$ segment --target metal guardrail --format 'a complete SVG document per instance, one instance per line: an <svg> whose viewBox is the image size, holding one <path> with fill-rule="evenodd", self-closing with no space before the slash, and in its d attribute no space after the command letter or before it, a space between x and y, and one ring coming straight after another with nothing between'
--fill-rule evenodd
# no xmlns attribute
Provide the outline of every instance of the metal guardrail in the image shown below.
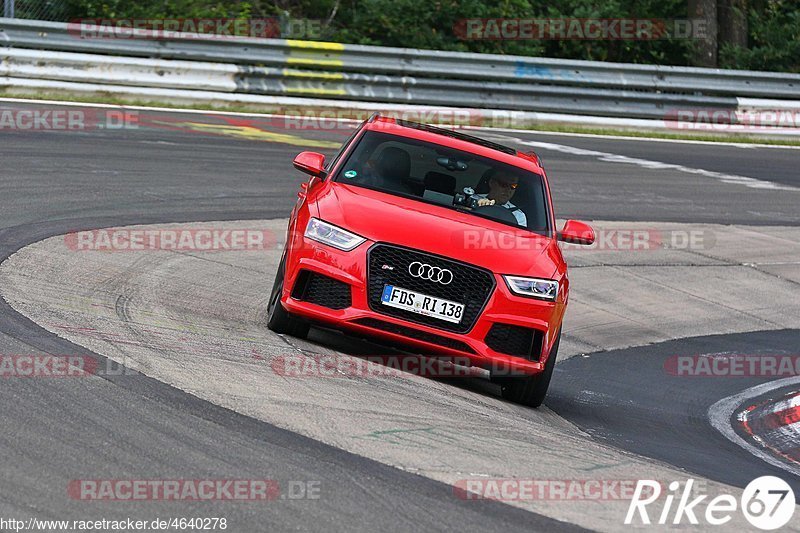
<svg viewBox="0 0 800 533"><path fill-rule="evenodd" d="M198 82L198 87L210 91L215 84L231 91L252 94L321 97L376 102L407 103L641 118L661 118L677 110L736 110L738 97L800 99L800 75L792 74L626 64L420 50L302 41L242 38L133 38L127 39L83 38L77 25L0 18L0 48L5 76L115 84L137 83L146 86L191 88L191 83Z"/></svg>
<svg viewBox="0 0 800 533"><path fill-rule="evenodd" d="M555 88L528 83L511 83L399 77L343 73L328 73L295 69L233 65L218 63L151 59L18 49L0 51L0 74L10 77L60 81L120 85L243 93L247 94L335 98L374 102L403 103L423 103L429 105L523 110L540 109L556 113L595 114L600 109L605 116L638 116L662 119L668 110L736 107L737 103L733 98L719 98L573 87Z"/></svg>

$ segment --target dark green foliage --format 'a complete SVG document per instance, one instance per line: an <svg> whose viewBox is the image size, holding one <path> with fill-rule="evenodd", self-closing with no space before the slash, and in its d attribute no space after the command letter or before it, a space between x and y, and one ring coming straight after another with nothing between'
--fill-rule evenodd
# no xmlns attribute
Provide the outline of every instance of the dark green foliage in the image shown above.
<svg viewBox="0 0 800 533"><path fill-rule="evenodd" d="M431 49L671 65L689 65L691 60L691 41L675 39L643 40L461 40L454 29L459 20L471 18L646 18L672 20L688 18L686 0L472 0L215 0L67 0L71 17L138 18L207 18L287 17L322 21L322 32L317 39L350 43ZM720 45L720 67L800 72L800 3L796 0L751 0L749 14L749 44L747 48Z"/></svg>
<svg viewBox="0 0 800 533"><path fill-rule="evenodd" d="M720 51L720 66L724 68L800 72L800 4L795 0L768 0L770 1L755 2L748 14L749 27L750 28L748 48L723 46Z"/></svg>

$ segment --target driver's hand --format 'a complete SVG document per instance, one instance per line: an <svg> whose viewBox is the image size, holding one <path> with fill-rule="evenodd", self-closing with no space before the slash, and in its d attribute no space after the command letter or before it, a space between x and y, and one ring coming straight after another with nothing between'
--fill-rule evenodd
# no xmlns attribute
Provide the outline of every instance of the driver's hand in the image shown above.
<svg viewBox="0 0 800 533"><path fill-rule="evenodd" d="M484 206L493 205L495 204L495 200L491 200L487 198L482 198L477 201L477 206L480 207Z"/></svg>

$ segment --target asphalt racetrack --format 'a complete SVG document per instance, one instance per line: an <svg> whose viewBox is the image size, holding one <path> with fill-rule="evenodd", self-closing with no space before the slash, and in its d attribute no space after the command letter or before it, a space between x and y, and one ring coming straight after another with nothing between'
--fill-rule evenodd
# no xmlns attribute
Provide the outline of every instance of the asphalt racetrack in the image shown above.
<svg viewBox="0 0 800 533"><path fill-rule="evenodd" d="M800 150L791 148L678 143L520 132L474 132L540 154L549 176L558 218L590 220L606 239L589 251L568 247L572 290L559 359L546 405L537 411L502 401L496 386L481 378L441 379L383 377L293 378L277 374L275 362L287 357L364 356L391 349L315 328L306 342L268 332L264 315L288 215L304 177L291 167L292 156L306 148L332 155L353 129L348 123L332 129L298 128L285 119L139 110L128 127L104 127L102 119L85 129L66 131L0 130L0 354L79 354L129 370L79 378L1 378L0 516L21 519L152 519L194 516L226 518L229 531L308 530L622 530L630 498L567 497L472 499L457 489L470 479L539 479L551 484L591 479L606 483L640 479L700 481L709 494L739 494L751 479L769 474L783 478L800 497L800 465L736 430L736 417L751 401L800 391L798 375L691 374L682 363L708 357L797 358L800 333ZM262 253L74 252L63 235L73 231L128 226L181 228L256 228L275 237L275 248ZM83 501L68 488L78 480L267 479L295 489L267 502ZM618 236L644 230L660 244L646 251L631 249ZM81 108L3 101L0 111ZM750 527L740 516L725 527ZM798 514L784 529L798 529Z"/></svg>

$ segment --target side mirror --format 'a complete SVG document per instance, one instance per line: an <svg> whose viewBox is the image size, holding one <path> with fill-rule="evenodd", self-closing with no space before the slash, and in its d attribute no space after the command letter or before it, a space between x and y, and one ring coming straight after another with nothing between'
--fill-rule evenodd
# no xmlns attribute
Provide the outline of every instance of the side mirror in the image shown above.
<svg viewBox="0 0 800 533"><path fill-rule="evenodd" d="M326 171L324 170L325 156L319 153L307 151L305 151L296 156L293 162L295 168L300 171L315 177L324 178L326 175Z"/></svg>
<svg viewBox="0 0 800 533"><path fill-rule="evenodd" d="M561 232L558 233L558 240L564 242L583 245L590 245L594 243L595 239L595 233L591 226L583 222L572 220L567 220Z"/></svg>

